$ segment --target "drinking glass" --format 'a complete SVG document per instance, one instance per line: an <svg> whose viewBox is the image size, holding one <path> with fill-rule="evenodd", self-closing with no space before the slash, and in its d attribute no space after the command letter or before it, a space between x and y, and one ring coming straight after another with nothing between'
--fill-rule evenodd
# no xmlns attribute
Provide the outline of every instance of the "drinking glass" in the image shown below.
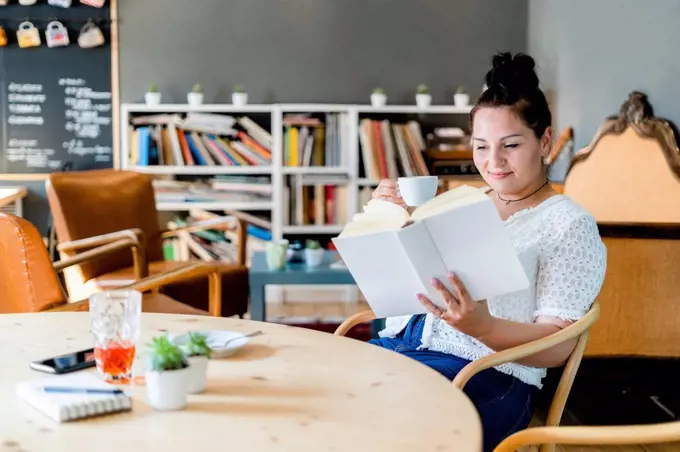
<svg viewBox="0 0 680 452"><path fill-rule="evenodd" d="M126 384L130 382L132 375L132 368L136 350L136 345L140 332L141 304L142 294L134 290L114 290L95 293L90 296L89 302L94 340L95 358L97 368L107 382Z"/></svg>

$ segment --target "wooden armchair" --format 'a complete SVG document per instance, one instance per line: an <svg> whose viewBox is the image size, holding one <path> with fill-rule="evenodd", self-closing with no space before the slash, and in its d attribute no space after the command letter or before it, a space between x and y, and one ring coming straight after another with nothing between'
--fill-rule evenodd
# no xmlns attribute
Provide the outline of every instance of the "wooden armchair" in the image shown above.
<svg viewBox="0 0 680 452"><path fill-rule="evenodd" d="M453 380L453 384L461 390L473 376L482 371L509 362L514 362L548 349L572 339L578 338L576 346L565 364L557 389L553 397L545 424L549 426L556 426L560 423L567 399L583 356L588 340L589 330L599 317L600 309L599 305L596 301L585 316L558 332L547 337L519 346L492 354L474 361L465 366ZM355 314L344 321L336 330L334 334L343 336L354 326L376 318L371 310ZM548 444L541 447L541 452L553 452L555 446Z"/></svg>
<svg viewBox="0 0 680 452"><path fill-rule="evenodd" d="M134 236L123 237L89 249L72 258L68 258L52 264L40 234L33 224L22 218L12 215L0 213L0 313L14 313L52 311L79 311L88 309L88 300L70 303L59 281L58 272L85 262L106 259L112 254L137 246L138 242ZM195 315L209 315L209 312L197 309L177 301L156 291L163 286L195 278L203 278L209 281L210 292L209 307L212 314L218 314L221 303L221 281L220 272L224 271L224 267L206 263L197 263L166 273L145 278L124 287L142 292L155 291L143 295L142 309L144 312L167 313Z"/></svg>
<svg viewBox="0 0 680 452"><path fill-rule="evenodd" d="M669 122L653 116L652 108L644 94L632 91L617 115L605 121L589 145L576 153L564 185L564 193L592 213L598 222L600 233L608 251L607 276L598 297L602 310L602 318L592 330L585 356L590 357L652 357L663 358L680 357L680 328L675 314L680 300L680 279L677 272L680 267L680 154L674 129Z"/></svg>
<svg viewBox="0 0 680 452"><path fill-rule="evenodd" d="M680 441L680 421L646 425L608 426L599 426L539 427L526 429L509 436L495 448L493 452L514 452L525 446L548 443L592 446L599 445L632 445L668 443ZM676 450L677 443L664 450Z"/></svg>
<svg viewBox="0 0 680 452"><path fill-rule="evenodd" d="M52 173L45 185L59 244L57 248L62 259L71 259L94 246L100 246L124 238L135 244L130 249L113 252L104 259L79 263L64 270L64 278L69 295L75 299L84 299L94 292L128 285L147 276L178 271L201 261L179 262L164 261L162 240L181 231L219 228L237 221L239 242L238 263L232 264L223 262L211 264L212 268L219 269L224 289L221 304L210 311L221 316L243 315L247 311L249 290L248 270L245 264L246 223L229 216L192 225L188 228L167 231L160 228L151 177L137 172L113 170L94 170L74 172ZM206 278L192 277L170 282L159 290L174 299L202 310L207 310L210 291Z"/></svg>

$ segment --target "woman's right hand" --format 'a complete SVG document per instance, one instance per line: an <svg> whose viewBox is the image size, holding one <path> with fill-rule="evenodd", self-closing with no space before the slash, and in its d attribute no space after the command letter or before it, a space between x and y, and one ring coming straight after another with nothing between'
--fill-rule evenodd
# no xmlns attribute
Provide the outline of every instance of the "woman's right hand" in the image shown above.
<svg viewBox="0 0 680 452"><path fill-rule="evenodd" d="M373 191L372 195L372 199L378 199L396 204L397 205L406 209L407 206L404 200L401 196L398 191L398 187L396 182L388 179L382 179L377 188Z"/></svg>

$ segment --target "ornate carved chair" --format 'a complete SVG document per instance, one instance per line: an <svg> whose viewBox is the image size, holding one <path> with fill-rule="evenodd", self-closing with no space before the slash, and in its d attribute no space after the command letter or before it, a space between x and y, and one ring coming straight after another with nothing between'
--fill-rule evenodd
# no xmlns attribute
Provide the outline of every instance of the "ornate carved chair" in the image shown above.
<svg viewBox="0 0 680 452"><path fill-rule="evenodd" d="M607 276L598 298L602 311L602 317L592 330L585 356L610 357L680 357L680 328L675 313L680 302L680 279L677 272L680 267L680 153L675 129L668 121L655 117L645 95L639 92L632 92L622 106L619 115L606 120L598 130L590 144L576 153L564 185L564 192L595 216L608 251Z"/></svg>

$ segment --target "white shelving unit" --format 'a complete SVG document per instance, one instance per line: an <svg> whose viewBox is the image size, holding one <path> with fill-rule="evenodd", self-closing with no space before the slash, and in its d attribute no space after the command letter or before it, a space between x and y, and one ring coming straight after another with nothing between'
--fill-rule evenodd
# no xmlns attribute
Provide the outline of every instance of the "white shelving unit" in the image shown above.
<svg viewBox="0 0 680 452"><path fill-rule="evenodd" d="M271 202L240 203L236 202L225 203L169 202L159 203L158 209L164 211L187 211L194 208L217 211L230 210L265 210L271 212L273 239L279 239L288 234L336 234L342 230L342 225L283 225L283 206L284 180L286 176L309 175L334 177L346 175L348 217L359 211L358 201L360 189L367 186L376 186L378 182L359 177L359 116L394 114L434 114L461 115L468 114L472 108L441 105L420 108L414 105L393 105L377 108L366 105L334 104L281 104L236 106L229 104L205 104L194 108L186 104L163 104L156 106L126 103L121 105L121 124L120 168L156 175L271 175L273 190ZM139 114L190 113L188 112L233 114L245 115L257 113L270 115L271 131L273 141L271 166L261 167L187 166L130 166L130 145L128 138L128 127L131 117ZM343 113L347 115L348 123L345 131L348 135L341 140L345 144L341 167L286 167L282 164L283 148L283 117L291 113Z"/></svg>

